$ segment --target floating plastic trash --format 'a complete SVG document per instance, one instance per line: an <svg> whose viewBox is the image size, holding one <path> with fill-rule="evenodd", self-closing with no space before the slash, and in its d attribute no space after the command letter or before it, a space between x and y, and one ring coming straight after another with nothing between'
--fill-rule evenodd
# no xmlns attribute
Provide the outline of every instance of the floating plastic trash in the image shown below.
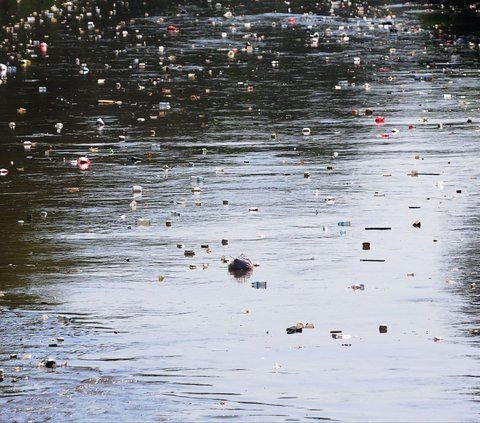
<svg viewBox="0 0 480 423"><path fill-rule="evenodd" d="M257 282L252 282L251 286L254 288L259 289L266 289L267 287L267 282L265 281L255 281Z"/></svg>
<svg viewBox="0 0 480 423"><path fill-rule="evenodd" d="M77 161L77 163L78 167L82 170L88 170L90 166L90 159L86 157L80 157Z"/></svg>
<svg viewBox="0 0 480 423"><path fill-rule="evenodd" d="M190 178L192 182L203 183L204 181L204 177L202 176L191 176Z"/></svg>
<svg viewBox="0 0 480 423"><path fill-rule="evenodd" d="M7 78L7 74L8 68L5 64L0 64L0 80L5 80Z"/></svg>
<svg viewBox="0 0 480 423"><path fill-rule="evenodd" d="M189 257L195 256L196 254L194 250L185 250L184 252L184 256Z"/></svg>
<svg viewBox="0 0 480 423"><path fill-rule="evenodd" d="M379 333L387 333L388 329L387 325L381 324L383 325L379 325Z"/></svg>
<svg viewBox="0 0 480 423"><path fill-rule="evenodd" d="M346 334L341 331L330 331L331 335L333 339L349 339L353 337L349 334Z"/></svg>
<svg viewBox="0 0 480 423"><path fill-rule="evenodd" d="M98 99L97 102L97 104L102 105L121 105L122 103L122 101L113 100L109 99Z"/></svg>
<svg viewBox="0 0 480 423"><path fill-rule="evenodd" d="M311 134L311 132L310 128L303 128L302 130L302 134L305 136L307 136Z"/></svg>
<svg viewBox="0 0 480 423"><path fill-rule="evenodd" d="M349 221L341 221L336 224L339 226L351 226L351 222Z"/></svg>
<svg viewBox="0 0 480 423"><path fill-rule="evenodd" d="M169 110L171 109L171 105L170 102L159 102L159 109L162 110Z"/></svg>
<svg viewBox="0 0 480 423"><path fill-rule="evenodd" d="M362 292L365 288L364 284L353 284L351 287L351 289L355 291L360 290L362 290Z"/></svg>
<svg viewBox="0 0 480 423"><path fill-rule="evenodd" d="M44 42L43 42L38 45L39 52L40 51L42 53L47 53L48 48L48 44Z"/></svg>
<svg viewBox="0 0 480 423"><path fill-rule="evenodd" d="M151 220L146 218L139 218L137 221L137 225L140 226L151 226Z"/></svg>
<svg viewBox="0 0 480 423"><path fill-rule="evenodd" d="M143 193L143 189L142 186L138 185L134 185L132 188L132 192L135 194L140 195Z"/></svg>
<svg viewBox="0 0 480 423"><path fill-rule="evenodd" d="M375 262L382 263L386 261L385 259L360 259L361 262Z"/></svg>
<svg viewBox="0 0 480 423"><path fill-rule="evenodd" d="M335 204L336 200L337 199L333 196L328 196L325 198L325 202L328 204Z"/></svg>
<svg viewBox="0 0 480 423"><path fill-rule="evenodd" d="M432 81L433 77L433 75L431 74L415 74L414 76L414 80L419 81Z"/></svg>
<svg viewBox="0 0 480 423"><path fill-rule="evenodd" d="M363 242L362 245L362 249L365 250L370 250L370 242Z"/></svg>
<svg viewBox="0 0 480 423"><path fill-rule="evenodd" d="M286 329L287 334L302 333L303 329L303 327L292 326L287 328Z"/></svg>
<svg viewBox="0 0 480 423"><path fill-rule="evenodd" d="M377 116L375 119L375 123L378 125L383 125L385 122L385 118L382 116Z"/></svg>

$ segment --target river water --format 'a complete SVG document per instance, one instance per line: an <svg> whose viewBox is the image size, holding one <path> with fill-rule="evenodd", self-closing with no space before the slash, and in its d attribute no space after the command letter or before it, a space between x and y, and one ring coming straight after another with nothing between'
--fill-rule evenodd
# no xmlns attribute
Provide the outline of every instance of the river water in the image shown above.
<svg viewBox="0 0 480 423"><path fill-rule="evenodd" d="M423 9L400 5L360 10L328 4L265 1L216 6L214 2L151 5L93 2L56 9L29 18L30 29L15 26L16 10L2 13L4 46L0 61L11 67L0 89L0 166L9 172L0 178L2 247L0 258L0 365L5 375L0 385L1 420L7 421L297 421L320 420L375 421L478 421L478 282L479 134L478 47L460 39L451 46L418 21ZM243 254L257 264L252 272L232 276L226 261ZM286 329L299 323L314 324L300 333L287 334ZM83 156L90 158L90 168L82 171L76 161ZM56 368L46 367L44 359L55 359ZM48 52L40 53L38 43L47 42Z"/></svg>

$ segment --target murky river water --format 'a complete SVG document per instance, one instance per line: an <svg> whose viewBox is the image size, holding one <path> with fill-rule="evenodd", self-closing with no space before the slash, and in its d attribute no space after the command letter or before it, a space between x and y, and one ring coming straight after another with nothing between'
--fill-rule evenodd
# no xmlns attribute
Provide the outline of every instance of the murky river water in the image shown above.
<svg viewBox="0 0 480 423"><path fill-rule="evenodd" d="M5 52L14 44L31 63L0 56L10 67L5 84L0 85L0 164L9 174L0 177L2 249L0 259L0 365L6 375L0 385L1 420L9 421L292 421L303 420L402 421L478 421L478 261L479 91L478 50L463 42L449 47L418 26L417 15L401 7L375 13L365 10L365 20L348 11L306 3L304 8L266 0L229 9L211 2L153 7L132 3L133 13L116 1L115 12L103 2L91 2L88 8L44 14L31 20L31 33L17 28L17 42L8 31ZM249 275L229 275L226 260L242 254L259 264ZM289 335L286 329L300 322L315 326ZM75 161L85 155L92 161L88 170L80 170ZM48 53L39 54L37 43L47 41ZM55 369L44 366L47 358L56 360ZM98 100L114 100L114 104L98 104ZM142 186L142 194L134 193L133 186Z"/></svg>

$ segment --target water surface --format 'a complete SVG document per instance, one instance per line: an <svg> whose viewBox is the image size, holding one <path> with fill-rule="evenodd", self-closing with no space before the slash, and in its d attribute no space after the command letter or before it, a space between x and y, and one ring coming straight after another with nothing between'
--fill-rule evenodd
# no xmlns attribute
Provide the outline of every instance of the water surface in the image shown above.
<svg viewBox="0 0 480 423"><path fill-rule="evenodd" d="M10 171L0 179L2 217L0 363L6 378L0 385L2 413L9 420L89 421L334 420L361 421L438 421L477 421L478 417L476 284L478 276L477 243L478 175L478 51L463 42L447 47L406 8L370 9L363 20L357 11L310 4L298 8L273 1L218 9L211 3L126 8L117 1L114 15L104 2L91 3L79 19L80 9L55 13L56 20L35 21L30 38L19 30L23 46L9 40L5 52L15 46L32 62L25 67L5 53L0 60L18 68L0 88L0 166ZM229 274L225 260L244 254L260 266L238 279ZM316 326L288 336L285 329L300 322ZM80 171L75 161L86 154L91 160L90 170ZM38 365L48 356L57 361L55 370ZM49 43L47 55L38 54L37 41ZM330 332L339 330L350 337L333 339ZM115 105L98 105L98 99L115 100ZM251 287L256 281L266 282L266 290ZM375 125L376 116L385 116L385 125ZM138 184L144 189L139 197L131 189ZM319 32L318 47L311 43L313 33ZM150 226L138 225L138 219L150 219ZM388 325L388 333L379 334L379 325ZM193 258L183 255L189 248L197 252ZM167 25L175 25L179 32L167 32ZM364 284L365 290L352 289L353 284ZM37 144L25 151L24 141ZM392 17L398 31L390 31Z"/></svg>

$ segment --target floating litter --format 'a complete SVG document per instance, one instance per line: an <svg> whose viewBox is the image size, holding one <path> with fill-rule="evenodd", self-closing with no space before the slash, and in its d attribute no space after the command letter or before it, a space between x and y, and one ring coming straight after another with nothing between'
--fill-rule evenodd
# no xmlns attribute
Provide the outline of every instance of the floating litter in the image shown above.
<svg viewBox="0 0 480 423"><path fill-rule="evenodd" d="M159 102L159 109L165 111L165 110L169 110L171 109L171 105L170 102Z"/></svg>
<svg viewBox="0 0 480 423"><path fill-rule="evenodd" d="M362 290L362 292L365 288L364 284L353 284L351 287L351 289L355 291L360 290Z"/></svg>
<svg viewBox="0 0 480 423"><path fill-rule="evenodd" d="M337 199L333 196L327 196L329 197L325 197L325 202L328 204L335 204L336 200Z"/></svg>
<svg viewBox="0 0 480 423"><path fill-rule="evenodd" d="M302 333L303 331L303 327L292 326L287 328L286 329L287 334Z"/></svg>
<svg viewBox="0 0 480 423"><path fill-rule="evenodd" d="M233 276L238 278L247 277L251 274L254 268L254 264L245 256L241 255L233 260L228 264L228 270Z"/></svg>

